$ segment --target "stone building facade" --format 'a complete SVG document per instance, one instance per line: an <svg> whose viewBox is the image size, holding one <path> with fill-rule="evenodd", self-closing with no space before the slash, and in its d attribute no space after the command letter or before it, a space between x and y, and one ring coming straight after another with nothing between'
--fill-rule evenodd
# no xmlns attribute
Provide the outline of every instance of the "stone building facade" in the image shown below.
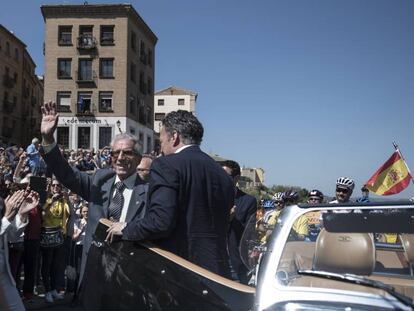
<svg viewBox="0 0 414 311"><path fill-rule="evenodd" d="M16 144L24 147L31 143L32 137L39 137L40 133L40 125L41 115L40 108L43 101L43 77L36 76L35 71L36 66L26 48L26 45L10 31L2 25L0 25L0 98L1 102L0 107L0 145Z"/></svg>
<svg viewBox="0 0 414 311"><path fill-rule="evenodd" d="M45 22L45 99L56 101L60 117L56 138L59 144L70 149L99 149L107 146L115 135L121 132L127 132L136 135L140 140L143 152L153 151L154 142L153 119L153 107L155 55L156 36L130 4L86 5L43 5L41 9Z"/></svg>

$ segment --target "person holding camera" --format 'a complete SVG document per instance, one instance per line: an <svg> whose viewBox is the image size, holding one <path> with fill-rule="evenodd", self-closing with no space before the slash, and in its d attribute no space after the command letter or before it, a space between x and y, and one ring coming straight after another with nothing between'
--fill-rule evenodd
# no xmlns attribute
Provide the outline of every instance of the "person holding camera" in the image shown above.
<svg viewBox="0 0 414 311"><path fill-rule="evenodd" d="M40 244L42 251L42 263L41 274L45 289L45 299L48 303L52 303L56 299L64 299L63 295L58 292L64 287L65 252L64 242L67 231L67 226L70 215L70 207L68 198L64 193L61 185L59 181L54 179L51 184L51 193L43 207L42 216L42 227L40 237Z"/></svg>

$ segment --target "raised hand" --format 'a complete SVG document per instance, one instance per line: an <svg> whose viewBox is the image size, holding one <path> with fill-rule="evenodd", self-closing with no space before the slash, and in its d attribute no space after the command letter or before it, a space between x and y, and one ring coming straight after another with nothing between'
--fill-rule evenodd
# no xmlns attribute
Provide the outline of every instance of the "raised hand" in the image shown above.
<svg viewBox="0 0 414 311"><path fill-rule="evenodd" d="M4 217L5 217L10 221L13 219L23 202L25 198L25 191L23 190L19 190L8 196L5 200L5 212Z"/></svg>
<svg viewBox="0 0 414 311"><path fill-rule="evenodd" d="M54 143L54 139L53 135L57 127L59 115L57 114L56 107L56 103L51 101L48 102L44 103L44 104L41 108L42 113L41 130L42 137L43 141L43 144L47 144L46 145Z"/></svg>
<svg viewBox="0 0 414 311"><path fill-rule="evenodd" d="M19 215L22 217L26 216L28 212L29 212L33 209L39 205L39 194L33 190L29 192L28 193L23 202L19 210Z"/></svg>

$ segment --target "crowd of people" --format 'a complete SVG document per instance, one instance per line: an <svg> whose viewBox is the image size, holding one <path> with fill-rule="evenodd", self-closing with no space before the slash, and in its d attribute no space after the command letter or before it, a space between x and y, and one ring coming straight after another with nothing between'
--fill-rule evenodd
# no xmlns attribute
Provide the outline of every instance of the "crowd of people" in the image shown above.
<svg viewBox="0 0 414 311"><path fill-rule="evenodd" d="M7 262L3 264L1 272L9 271L12 277L8 283L2 274L1 296L17 288L24 300L30 301L37 292L36 288L41 283L44 288L44 299L49 303L63 299L66 292L81 291L86 261L93 234L101 217L113 221L108 231L107 241L112 242L116 236L132 241L153 240L157 245L215 273L248 284L248 273L240 258L239 248L242 234L248 220L259 215L258 228L263 234L262 238L265 243L281 211L286 205L298 203L298 194L294 191L274 194L272 200L259 202L237 187L241 173L239 163L229 160L217 163L200 149L204 129L196 117L185 110L169 113L162 122L160 136L162 156L157 157L141 153L139 141L135 136L125 133L117 135L109 146L100 150L62 150L53 139L58 119L55 103L46 103L42 108L41 142L36 137L26 149L14 145L0 149L0 191L1 233L4 242L0 247L0 253ZM336 199L329 203L345 203L349 201L355 185L351 178L340 177L336 184ZM294 229L299 238L313 240L317 234L317 225L307 218L295 222ZM318 189L309 192L308 204L324 203L324 195ZM14 298L10 300L0 298L0 306L20 310L22 305ZM7 229L10 223L15 227L14 233ZM366 192L363 203L369 200ZM24 282L20 281L24 271Z"/></svg>

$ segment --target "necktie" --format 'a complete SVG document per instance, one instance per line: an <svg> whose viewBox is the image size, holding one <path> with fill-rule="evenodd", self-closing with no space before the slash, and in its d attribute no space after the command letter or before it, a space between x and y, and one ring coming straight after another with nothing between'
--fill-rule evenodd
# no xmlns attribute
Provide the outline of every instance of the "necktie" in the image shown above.
<svg viewBox="0 0 414 311"><path fill-rule="evenodd" d="M115 194L111 201L109 208L109 218L113 221L119 221L121 215L122 209L124 202L124 197L122 193L125 188L125 185L120 181L115 184Z"/></svg>

